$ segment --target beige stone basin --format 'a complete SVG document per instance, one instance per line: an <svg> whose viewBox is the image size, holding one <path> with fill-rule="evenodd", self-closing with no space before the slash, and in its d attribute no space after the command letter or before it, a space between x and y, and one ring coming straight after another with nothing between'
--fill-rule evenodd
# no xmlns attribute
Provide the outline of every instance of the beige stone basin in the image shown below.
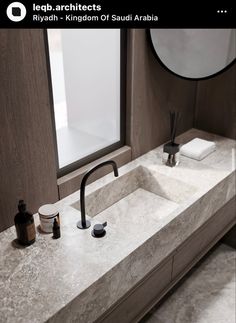
<svg viewBox="0 0 236 323"><path fill-rule="evenodd" d="M130 216L134 213L137 214L141 209L143 213L155 216L156 213L163 214L169 213L178 207L183 202L189 198L196 192L196 188L186 184L181 181L172 178L149 169L143 166L139 166L117 178L106 184L102 187L87 195L85 199L85 204L86 214L92 218L106 210L106 213L119 214L124 213ZM80 210L80 202L78 201L71 205L78 210Z"/></svg>

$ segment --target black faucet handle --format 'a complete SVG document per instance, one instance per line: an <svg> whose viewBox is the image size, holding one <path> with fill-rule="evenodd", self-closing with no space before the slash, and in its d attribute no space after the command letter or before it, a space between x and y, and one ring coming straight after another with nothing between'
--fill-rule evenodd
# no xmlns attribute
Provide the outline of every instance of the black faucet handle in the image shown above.
<svg viewBox="0 0 236 323"><path fill-rule="evenodd" d="M105 236L106 232L107 231L103 228L107 226L107 222L102 223L104 224L95 224L91 233L93 237L96 237L97 238Z"/></svg>

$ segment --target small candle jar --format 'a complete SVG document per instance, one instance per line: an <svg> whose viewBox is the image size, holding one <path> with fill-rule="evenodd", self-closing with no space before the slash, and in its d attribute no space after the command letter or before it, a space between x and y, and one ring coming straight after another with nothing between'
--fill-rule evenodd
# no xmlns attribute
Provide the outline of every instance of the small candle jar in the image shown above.
<svg viewBox="0 0 236 323"><path fill-rule="evenodd" d="M163 164L164 164L170 167L173 167L178 165L180 161L180 145L176 143L169 142L163 146L163 155L162 160Z"/></svg>
<svg viewBox="0 0 236 323"><path fill-rule="evenodd" d="M38 211L40 222L40 228L43 232L48 233L52 233L53 231L53 227L54 219L58 219L57 220L59 224L59 213L56 207L52 204L46 204L42 206L41 206Z"/></svg>

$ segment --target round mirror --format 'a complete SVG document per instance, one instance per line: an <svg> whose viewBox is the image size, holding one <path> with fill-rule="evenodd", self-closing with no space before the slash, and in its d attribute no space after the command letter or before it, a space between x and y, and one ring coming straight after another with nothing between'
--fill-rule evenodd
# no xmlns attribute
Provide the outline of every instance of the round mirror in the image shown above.
<svg viewBox="0 0 236 323"><path fill-rule="evenodd" d="M150 37L153 48L158 58L168 70L182 77L190 79L199 79L211 77L223 70L234 62L236 55L236 29L150 29Z"/></svg>

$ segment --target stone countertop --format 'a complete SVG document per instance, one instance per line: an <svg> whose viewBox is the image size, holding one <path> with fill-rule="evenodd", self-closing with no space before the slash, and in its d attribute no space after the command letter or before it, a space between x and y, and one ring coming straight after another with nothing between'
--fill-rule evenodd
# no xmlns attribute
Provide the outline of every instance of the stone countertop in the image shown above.
<svg viewBox="0 0 236 323"><path fill-rule="evenodd" d="M14 226L0 233L0 322L9 323L22 322L26 323L41 322L92 322L104 312L121 297L176 248L181 243L235 195L235 141L194 129L190 130L176 139L178 143L184 143L196 137L215 141L217 150L199 162L181 155L181 163L177 167L171 168L161 164L162 150L162 145L119 169L120 177L139 166L145 167L148 171L158 174L160 178L165 175L170 179L194 188L194 193L184 200L178 195L174 196L169 205L165 204L165 200L158 196L154 199L153 208L148 212L153 216L145 217L146 210L145 201L140 202L144 195L146 200L153 199L152 193L143 193L141 188L130 194L122 201L118 202L116 210L110 216L108 208L91 219L92 225L108 219L107 235L102 239L91 238L91 229L82 231L77 229L76 223L80 217L80 212L72 206L79 200L79 191L56 203L60 211L62 238L53 241L51 235L37 233L37 240L32 246L25 248L16 248L14 241L16 236ZM86 197L116 180L111 173L89 185L86 189ZM133 216L121 217L127 207L131 206L136 210L132 203L138 206L137 219ZM155 213L155 204L162 205L163 215ZM145 229L139 229L141 223L145 223ZM39 217L35 215L36 225ZM169 194L167 185L165 194ZM98 200L98 204L103 202Z"/></svg>

